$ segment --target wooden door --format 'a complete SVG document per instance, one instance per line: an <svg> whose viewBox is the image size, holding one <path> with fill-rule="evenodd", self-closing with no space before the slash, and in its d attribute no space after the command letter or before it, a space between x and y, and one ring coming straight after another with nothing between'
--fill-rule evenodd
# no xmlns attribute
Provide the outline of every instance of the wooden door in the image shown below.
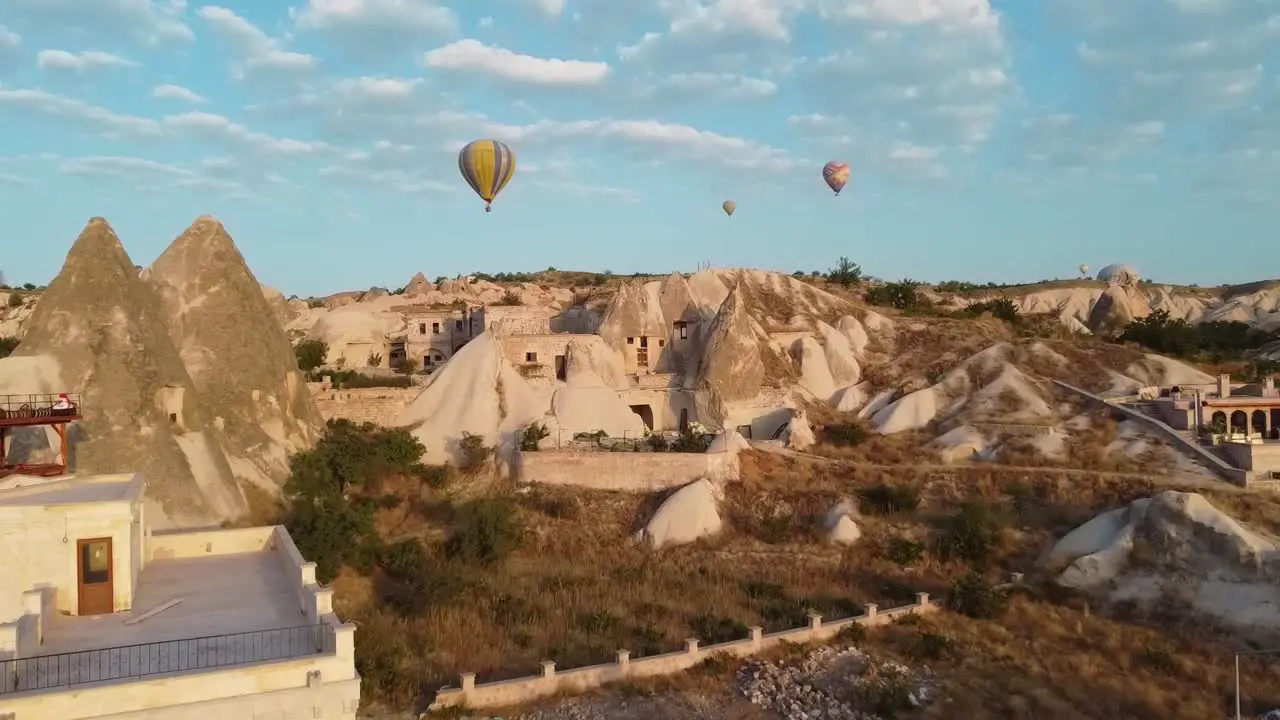
<svg viewBox="0 0 1280 720"><path fill-rule="evenodd" d="M78 615L87 615L108 614L114 612L113 563L112 538L78 539L77 547Z"/></svg>

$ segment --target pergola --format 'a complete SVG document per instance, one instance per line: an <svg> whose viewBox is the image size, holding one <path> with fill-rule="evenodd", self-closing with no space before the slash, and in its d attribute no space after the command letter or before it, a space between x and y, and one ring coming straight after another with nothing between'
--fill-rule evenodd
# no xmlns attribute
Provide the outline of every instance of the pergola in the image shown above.
<svg viewBox="0 0 1280 720"><path fill-rule="evenodd" d="M70 423L82 419L79 394L68 393L71 408L55 408L60 397L52 394L0 395L0 478L17 473L52 477L65 474L68 466L68 455L67 428ZM10 465L7 461L10 431L14 428L50 426L60 438L59 463Z"/></svg>

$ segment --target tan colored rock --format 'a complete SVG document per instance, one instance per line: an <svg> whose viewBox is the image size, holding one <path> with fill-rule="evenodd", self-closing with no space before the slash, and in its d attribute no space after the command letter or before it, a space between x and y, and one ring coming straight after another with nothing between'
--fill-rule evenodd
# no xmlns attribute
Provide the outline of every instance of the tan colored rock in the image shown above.
<svg viewBox="0 0 1280 720"><path fill-rule="evenodd" d="M259 285L225 228L213 217L201 217L172 243L143 275L159 292L168 321L169 332L208 411L218 419L226 450L238 477L269 489L283 484L289 475L288 456L313 446L325 425L296 362L295 355L282 327L265 298L257 289Z"/></svg>
<svg viewBox="0 0 1280 720"><path fill-rule="evenodd" d="M213 418L201 404L199 395L165 323L167 313L153 286L141 279L112 228L101 218L91 219L69 252L61 272L48 287L28 325L27 333L15 356L50 356L58 361L67 390L81 393L85 419L74 433L74 469L81 473L140 473L148 480L148 507L158 527L201 524L236 518L246 510L244 499L218 441ZM272 315L256 283L246 289L268 318Z"/></svg>

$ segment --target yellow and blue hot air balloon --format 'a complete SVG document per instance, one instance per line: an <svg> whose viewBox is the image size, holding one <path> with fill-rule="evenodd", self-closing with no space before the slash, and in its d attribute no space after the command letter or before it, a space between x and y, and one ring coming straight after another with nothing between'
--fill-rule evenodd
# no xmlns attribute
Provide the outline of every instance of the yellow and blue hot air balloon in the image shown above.
<svg viewBox="0 0 1280 720"><path fill-rule="evenodd" d="M498 140L487 139L470 142L460 151L458 161L460 172L472 189L486 202L485 211L491 213L492 203L514 175L516 163L515 156L508 146Z"/></svg>

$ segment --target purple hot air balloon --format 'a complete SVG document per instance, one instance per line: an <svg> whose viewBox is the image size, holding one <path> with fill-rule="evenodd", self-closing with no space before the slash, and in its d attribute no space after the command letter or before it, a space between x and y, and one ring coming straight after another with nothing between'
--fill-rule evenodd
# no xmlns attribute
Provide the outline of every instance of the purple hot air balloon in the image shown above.
<svg viewBox="0 0 1280 720"><path fill-rule="evenodd" d="M827 163L824 167L822 173L826 184L838 195L847 183L850 175L850 167L845 163L833 161Z"/></svg>

